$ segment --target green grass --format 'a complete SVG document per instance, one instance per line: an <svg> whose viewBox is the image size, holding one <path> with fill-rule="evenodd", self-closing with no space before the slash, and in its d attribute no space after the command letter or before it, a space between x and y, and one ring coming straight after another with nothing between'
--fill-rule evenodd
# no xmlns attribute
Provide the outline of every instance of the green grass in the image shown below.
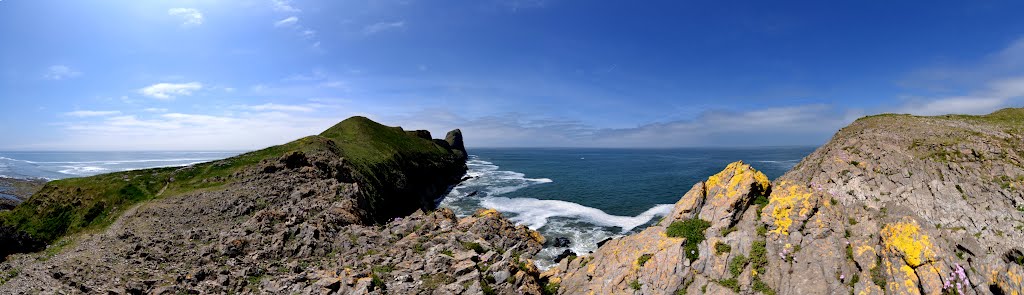
<svg viewBox="0 0 1024 295"><path fill-rule="evenodd" d="M355 171L353 177L361 183L362 192L367 195L371 210L384 207L380 196L389 193L388 188L395 187L394 183L405 183L402 166L439 168L461 156L461 152L450 152L445 142L428 140L411 135L396 127L388 127L362 117L352 117L341 122L317 136L309 136L287 143L217 161L181 168L175 167L138 170L51 181L30 198L12 210L0 213L0 223L19 229L40 240L50 243L64 236L92 228L102 228L108 225L127 209L139 203L157 198L216 189L235 180L235 173L251 168L265 160L275 161L283 156L295 153L328 153L344 159ZM416 159L417 163L408 163L411 159Z"/></svg>
<svg viewBox="0 0 1024 295"><path fill-rule="evenodd" d="M639 279L635 279L629 283L629 286L634 290L640 290L642 286L642 284L637 280Z"/></svg>
<svg viewBox="0 0 1024 295"><path fill-rule="evenodd" d="M473 251L478 254L482 254L486 252L485 251L482 246L478 243L472 242L461 242L462 246L467 249L473 250Z"/></svg>
<svg viewBox="0 0 1024 295"><path fill-rule="evenodd" d="M755 271L757 271L758 275L763 275L767 273L765 267L768 262L767 257L766 242L763 240L758 240L753 243L751 248L749 261Z"/></svg>
<svg viewBox="0 0 1024 295"><path fill-rule="evenodd" d="M730 279L725 279L716 281L719 285L723 286L732 290L736 293L740 292L740 287L737 279L735 278L728 278Z"/></svg>
<svg viewBox="0 0 1024 295"><path fill-rule="evenodd" d="M878 257L874 266L870 269L871 279L874 284L878 286L884 291L886 288L886 280L884 276L882 267L881 266L882 262L882 258Z"/></svg>
<svg viewBox="0 0 1024 295"><path fill-rule="evenodd" d="M729 269L730 273L733 277L737 277L741 274L745 267L748 261L744 255L740 254L732 259L732 260L729 264Z"/></svg>
<svg viewBox="0 0 1024 295"><path fill-rule="evenodd" d="M717 241L714 246L715 252L716 255L720 255L724 253L730 253L731 251L731 246L727 244Z"/></svg>
<svg viewBox="0 0 1024 295"><path fill-rule="evenodd" d="M654 255L652 254L642 254L637 260L637 264L640 266L644 266L647 261Z"/></svg>
<svg viewBox="0 0 1024 295"><path fill-rule="evenodd" d="M696 218L683 221L675 221L667 228L666 235L670 237L681 237L685 238L684 249L687 258L694 262L699 256L699 251L697 245L705 239L704 231L710 226L710 222Z"/></svg>
<svg viewBox="0 0 1024 295"><path fill-rule="evenodd" d="M560 284L556 283L549 283L544 286L544 287L542 291L542 294L547 295L553 295L558 293L558 289L560 288Z"/></svg>
<svg viewBox="0 0 1024 295"><path fill-rule="evenodd" d="M774 295L778 294L765 283L758 278L755 278L752 283L752 289L757 292L759 292L766 295Z"/></svg>

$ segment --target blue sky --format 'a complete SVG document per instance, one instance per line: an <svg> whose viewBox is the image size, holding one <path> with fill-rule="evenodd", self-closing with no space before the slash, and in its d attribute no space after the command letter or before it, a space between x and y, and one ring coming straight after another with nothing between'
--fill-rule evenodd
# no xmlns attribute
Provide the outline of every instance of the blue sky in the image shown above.
<svg viewBox="0 0 1024 295"><path fill-rule="evenodd" d="M438 137L451 128L462 128L471 147L499 146L632 147L816 145L859 116L885 112L922 114L985 113L1024 102L1024 3L1009 1L848 1L767 2L763 1L414 1L305 1L301 0L203 1L88 1L0 0L0 150L250 150L316 133L351 115L363 115L389 125L431 130Z"/></svg>

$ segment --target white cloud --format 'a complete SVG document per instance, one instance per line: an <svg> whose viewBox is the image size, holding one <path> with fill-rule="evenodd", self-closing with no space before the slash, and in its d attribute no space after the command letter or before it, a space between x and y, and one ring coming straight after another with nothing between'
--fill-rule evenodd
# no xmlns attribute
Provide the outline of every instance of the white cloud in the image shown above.
<svg viewBox="0 0 1024 295"><path fill-rule="evenodd" d="M47 72L44 76L44 78L52 80L60 80L77 77L81 75L81 73L67 66L63 65L54 65L47 68Z"/></svg>
<svg viewBox="0 0 1024 295"><path fill-rule="evenodd" d="M291 5L289 0L271 0L271 3L274 10L282 12L296 13L301 11L300 9L296 8Z"/></svg>
<svg viewBox="0 0 1024 295"><path fill-rule="evenodd" d="M252 150L285 143L306 136L319 133L345 118L337 117L313 117L306 113L292 114L286 112L270 111L266 112L241 113L234 115L216 115L181 113L156 114L148 116L127 115L106 118L100 121L65 122L61 124L67 133L60 141L39 146L51 149L86 150Z"/></svg>
<svg viewBox="0 0 1024 295"><path fill-rule="evenodd" d="M312 38L316 36L316 32L313 30L305 29L299 34L304 38Z"/></svg>
<svg viewBox="0 0 1024 295"><path fill-rule="evenodd" d="M78 117L91 117L108 116L117 115L121 113L120 111L105 111L83 110L79 110L77 111L67 112L63 114L67 116Z"/></svg>
<svg viewBox="0 0 1024 295"><path fill-rule="evenodd" d="M157 113L163 113L168 111L168 109L164 108L146 108L142 111Z"/></svg>
<svg viewBox="0 0 1024 295"><path fill-rule="evenodd" d="M258 105L241 105L236 107L241 109L253 111L270 111L293 112L311 112L315 110L312 107L304 105L288 105L269 103Z"/></svg>
<svg viewBox="0 0 1024 295"><path fill-rule="evenodd" d="M275 22L274 25L276 27L291 27L296 25L298 21L298 17L296 16L291 16L284 19Z"/></svg>
<svg viewBox="0 0 1024 295"><path fill-rule="evenodd" d="M971 95L961 96L942 97L929 99L914 99L897 108L894 112L922 115L967 114L973 114L977 115L990 113L1001 108L1009 107L1015 105L1019 107L1024 98L1024 76L996 80L988 84L986 88Z"/></svg>
<svg viewBox="0 0 1024 295"><path fill-rule="evenodd" d="M148 86L139 90L140 93L153 98L165 100L172 99L177 96L189 96L195 91L202 89L202 84L198 82L191 82L187 83L160 83Z"/></svg>
<svg viewBox="0 0 1024 295"><path fill-rule="evenodd" d="M368 116L385 124L417 129L428 129L434 134L441 134L455 128L462 129L470 146L521 147L672 147L695 146L788 146L821 144L839 128L848 124L863 114L858 110L841 110L830 105L810 104L735 111L705 111L693 119L651 123L629 128L604 128L573 120L517 114L465 117L448 110L428 110L400 115Z"/></svg>
<svg viewBox="0 0 1024 295"><path fill-rule="evenodd" d="M178 17L180 17L183 21L182 25L187 26L197 26L202 24L204 19L202 13L198 10L194 8L172 8L168 10L168 15Z"/></svg>
<svg viewBox="0 0 1024 295"><path fill-rule="evenodd" d="M398 21L394 22L381 22L365 26L363 29L363 34L370 35L386 31L399 29L403 29L406 25L404 21Z"/></svg>

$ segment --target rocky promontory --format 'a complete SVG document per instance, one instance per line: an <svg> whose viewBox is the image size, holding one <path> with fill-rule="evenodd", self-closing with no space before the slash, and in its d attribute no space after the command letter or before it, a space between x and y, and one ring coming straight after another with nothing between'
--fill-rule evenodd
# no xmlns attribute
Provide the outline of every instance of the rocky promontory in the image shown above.
<svg viewBox="0 0 1024 295"><path fill-rule="evenodd" d="M10 211L0 215L5 225L16 230L11 236L27 237L50 244L41 252L11 255L0 266L0 294L97 294L239 294L333 294L436 293L441 294L493 292L539 294L538 272L529 258L541 248L544 237L522 226L516 226L491 210L458 220L450 210L434 208L436 201L466 173L466 154L459 129L448 133L447 140L431 139L428 131L407 132L401 128L384 126L362 117L352 117L316 136L218 161L181 168L149 169L54 181ZM39 249L26 247L20 253Z"/></svg>
<svg viewBox="0 0 1024 295"><path fill-rule="evenodd" d="M837 133L832 140L801 161L795 168L770 184L762 173L741 162L730 164L724 171L694 185L662 222L639 233L607 242L592 254L563 262L542 275L542 279L558 284L560 294L1020 294L1024 289L1024 131L1024 109L1005 109L986 116L938 116L882 115L862 118Z"/></svg>

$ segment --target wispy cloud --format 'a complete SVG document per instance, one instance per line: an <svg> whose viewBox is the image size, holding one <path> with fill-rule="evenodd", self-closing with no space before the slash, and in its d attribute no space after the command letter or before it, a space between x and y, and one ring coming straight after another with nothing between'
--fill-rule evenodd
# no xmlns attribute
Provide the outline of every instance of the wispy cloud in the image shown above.
<svg viewBox="0 0 1024 295"><path fill-rule="evenodd" d="M80 76L82 73L64 65L55 65L48 67L44 77L44 78L52 80L61 80L65 79L74 78Z"/></svg>
<svg viewBox="0 0 1024 295"><path fill-rule="evenodd" d="M61 124L67 133L67 137L45 146L54 149L88 150L252 150L287 142L312 134L316 134L341 120L334 117L315 117L305 113L297 114L275 111L265 112L246 112L233 115L216 115L185 113L168 113L145 116L131 115L108 117L98 121L65 122Z"/></svg>
<svg viewBox="0 0 1024 295"><path fill-rule="evenodd" d="M67 112L63 114L67 116L78 117L92 117L109 116L121 114L121 111L106 111L84 110L79 110L77 111Z"/></svg>
<svg viewBox="0 0 1024 295"><path fill-rule="evenodd" d="M968 114L987 114L997 109L1012 106L1019 106L1024 100L1024 76L999 80L990 83L982 90L970 95L933 98L920 98L911 100L893 111L899 113L908 113L918 115Z"/></svg>
<svg viewBox="0 0 1024 295"><path fill-rule="evenodd" d="M289 0L271 0L271 4L273 9L277 11L284 12L294 13L301 12L301 10L292 6Z"/></svg>
<svg viewBox="0 0 1024 295"><path fill-rule="evenodd" d="M236 108L253 111L270 111L293 112L311 112L315 110L312 107L307 105L290 105L270 103L255 105L242 105L236 106Z"/></svg>
<svg viewBox="0 0 1024 295"><path fill-rule="evenodd" d="M188 96L193 94L193 92L202 89L203 85L198 82L191 82L187 83L160 83L148 86L141 89L138 91L143 95L158 99L167 100L172 99L178 96Z"/></svg>
<svg viewBox="0 0 1024 295"><path fill-rule="evenodd" d="M604 128L569 119L519 114L514 113L474 117L468 117L441 109L427 110L400 115L368 115L387 124L429 129L433 132L443 132L460 127L468 139L467 144L474 146L567 147L672 147L695 146L764 146L768 145L787 146L820 144L841 127L851 122L864 113L858 110L843 110L831 105L819 104L803 105L783 106L744 111L718 110L705 111L693 119L650 123L628 128Z"/></svg>
<svg viewBox="0 0 1024 295"><path fill-rule="evenodd" d="M146 108L142 110L146 112L159 113L163 113L168 111L168 109L164 108Z"/></svg>
<svg viewBox="0 0 1024 295"><path fill-rule="evenodd" d="M291 16L284 19L274 22L274 26L277 27L292 27L296 25L298 21L299 20L297 16Z"/></svg>
<svg viewBox="0 0 1024 295"><path fill-rule="evenodd" d="M394 22L381 22L368 25L363 28L363 34L370 35L392 30L405 29L406 25L405 21L396 21Z"/></svg>
<svg viewBox="0 0 1024 295"><path fill-rule="evenodd" d="M182 25L187 26L197 26L202 24L204 19L202 13L198 9L192 8L172 8L168 10L168 15L178 17L180 17L183 21Z"/></svg>
<svg viewBox="0 0 1024 295"><path fill-rule="evenodd" d="M494 0L493 4L494 3L499 6L509 10L513 12L517 12L524 9L537 8L545 7L547 1L543 0Z"/></svg>
<svg viewBox="0 0 1024 295"><path fill-rule="evenodd" d="M974 65L957 68L931 68L915 72L913 82L903 81L905 85L915 86L919 89L928 90L940 89L944 93L956 93L951 95L920 95L904 100L901 104L886 111L919 115L963 114L986 114L1001 108L1014 106L1019 107L1024 103L1024 38L1019 38L1004 48L996 52ZM949 85L955 85L954 89L949 89ZM957 88L966 90L957 91Z"/></svg>

